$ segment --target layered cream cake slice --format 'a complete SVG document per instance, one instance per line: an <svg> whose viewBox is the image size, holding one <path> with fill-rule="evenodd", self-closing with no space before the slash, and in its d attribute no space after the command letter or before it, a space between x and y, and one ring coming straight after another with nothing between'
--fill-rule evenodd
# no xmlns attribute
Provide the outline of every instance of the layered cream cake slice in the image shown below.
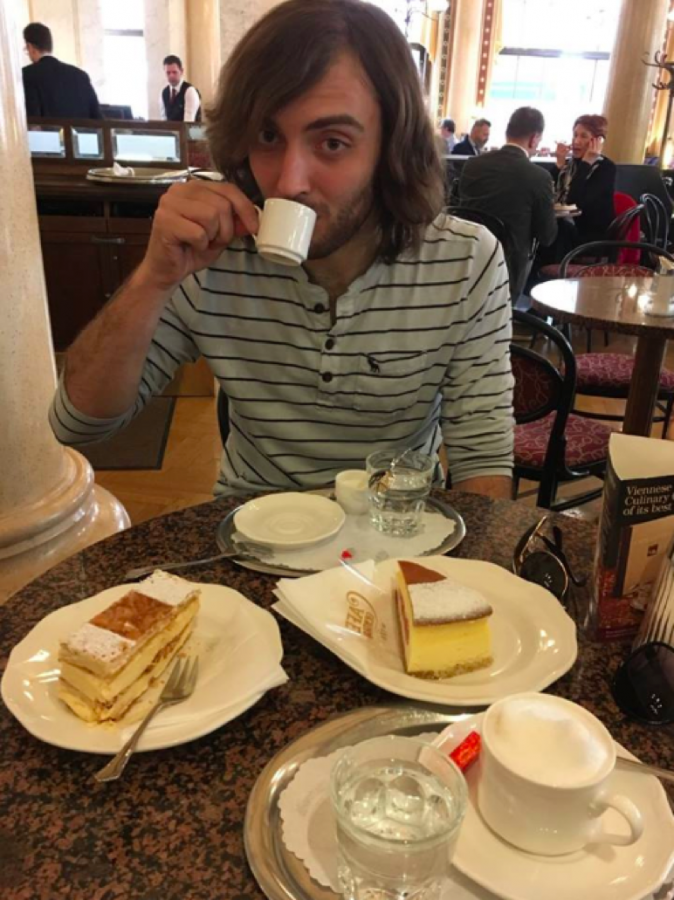
<svg viewBox="0 0 674 900"><path fill-rule="evenodd" d="M61 643L59 651L60 673L58 696L81 718L91 723L119 720L162 673L190 636L199 605L199 589L183 579L158 570L82 626Z"/></svg>
<svg viewBox="0 0 674 900"><path fill-rule="evenodd" d="M489 622L493 610L480 592L416 563L400 561L397 576L396 600L406 672L417 677L432 679L442 679L488 666L492 661Z"/></svg>

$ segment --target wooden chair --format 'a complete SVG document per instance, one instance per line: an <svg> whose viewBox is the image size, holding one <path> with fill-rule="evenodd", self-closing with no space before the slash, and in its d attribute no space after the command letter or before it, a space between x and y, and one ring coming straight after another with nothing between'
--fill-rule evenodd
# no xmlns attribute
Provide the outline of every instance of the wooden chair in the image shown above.
<svg viewBox="0 0 674 900"><path fill-rule="evenodd" d="M506 257L510 242L509 233L503 221L495 215L473 207L458 204L451 205L446 208L447 213L456 217L485 226L501 244L504 250Z"/></svg>
<svg viewBox="0 0 674 900"><path fill-rule="evenodd" d="M644 207L644 216L647 228L646 233L646 240L650 243L667 250L669 241L669 216L664 203L658 196L650 193L644 193L640 198L640 202Z"/></svg>
<svg viewBox="0 0 674 900"><path fill-rule="evenodd" d="M522 477L539 482L537 505L546 508L564 510L599 496L602 490L593 490L564 501L556 502L557 489L560 484L594 475L604 477L611 429L600 422L584 420L572 413L576 386L576 362L571 346L559 330L533 315L514 309L513 320L521 328L528 328L533 334L549 339L548 347L555 346L562 362L558 368L548 359L529 347L511 343L511 360L515 383L514 397L515 433L515 466L514 471L515 497Z"/></svg>
<svg viewBox="0 0 674 900"><path fill-rule="evenodd" d="M577 374L576 392L580 395L626 400L633 375L634 358L628 354L591 352L591 336L588 342L588 352L576 356ZM662 256L674 264L674 256L656 245L639 242L594 242L577 248L566 256L560 266L561 277L566 277L571 260L577 255L584 256L608 248L614 255L617 248L626 247L636 250L650 262L651 267L611 263L583 266L574 277L599 277L622 276L645 277L652 276L658 261ZM658 406L660 414L653 420L663 423L662 437L666 438L674 406L674 371L663 369L661 373ZM576 410L576 414L582 417L607 421L622 421L623 416L611 414Z"/></svg>
<svg viewBox="0 0 674 900"><path fill-rule="evenodd" d="M641 218L645 211L644 205L636 202L633 198L620 192L614 192L614 208L615 216L608 229L604 241L634 241L640 241ZM578 272L586 265L595 263L599 264L603 263L638 264L639 260L638 254L628 248L623 250L617 250L603 257L584 253L576 263L567 266L567 272L565 276L561 275L561 263L556 263L543 266L538 273L540 280L549 280L562 277L577 277ZM582 247L587 248L590 244L586 244ZM575 255L575 250L571 252Z"/></svg>

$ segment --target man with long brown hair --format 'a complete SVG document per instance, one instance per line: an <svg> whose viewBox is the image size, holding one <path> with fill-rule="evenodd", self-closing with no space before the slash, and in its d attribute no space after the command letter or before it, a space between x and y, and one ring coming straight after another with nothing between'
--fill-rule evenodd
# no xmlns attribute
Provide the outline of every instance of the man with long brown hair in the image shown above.
<svg viewBox="0 0 674 900"><path fill-rule="evenodd" d="M225 183L190 182L172 187L160 201L145 260L104 310L72 345L50 417L56 435L69 443L100 440L124 427L152 396L162 390L181 362L205 356L229 401L230 428L216 492L326 485L341 469L360 467L371 449L411 447L434 454L444 440L454 485L505 497L510 491L512 428L508 278L499 244L483 228L442 215L442 174L412 55L398 27L378 7L356 0L288 0L261 19L241 41L222 71L217 98L208 114L210 150ZM307 261L301 268L287 268L259 257L250 236L258 231L256 204L272 198L286 198L314 209L317 218Z"/></svg>

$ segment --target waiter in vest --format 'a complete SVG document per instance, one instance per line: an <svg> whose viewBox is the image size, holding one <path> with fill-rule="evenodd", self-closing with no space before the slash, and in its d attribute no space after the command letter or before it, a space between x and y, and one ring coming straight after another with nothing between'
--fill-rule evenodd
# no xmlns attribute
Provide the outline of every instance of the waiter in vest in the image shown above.
<svg viewBox="0 0 674 900"><path fill-rule="evenodd" d="M172 121L201 122L201 102L198 90L183 78L183 67L181 59L175 55L169 55L163 61L164 70L168 84L161 93L161 119Z"/></svg>

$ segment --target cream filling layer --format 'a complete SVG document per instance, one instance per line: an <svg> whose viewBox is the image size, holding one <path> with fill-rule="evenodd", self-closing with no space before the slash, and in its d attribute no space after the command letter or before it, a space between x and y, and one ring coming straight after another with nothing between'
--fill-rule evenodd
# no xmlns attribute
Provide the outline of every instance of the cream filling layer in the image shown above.
<svg viewBox="0 0 674 900"><path fill-rule="evenodd" d="M93 702L109 703L128 689L153 661L161 651L166 646L191 622L198 610L198 600L194 600L182 609L177 610L176 616L157 633L140 647L123 668L106 679L82 666L87 664L78 665L62 658L60 662L61 678L83 695Z"/></svg>
<svg viewBox="0 0 674 900"><path fill-rule="evenodd" d="M174 640L174 644L169 647L165 646L158 657L128 689L116 697L113 702L107 704L91 700L62 679L58 687L58 696L80 718L90 723L96 724L106 721L115 721L121 718L135 702L139 700L142 696L163 673L192 634L191 621Z"/></svg>

